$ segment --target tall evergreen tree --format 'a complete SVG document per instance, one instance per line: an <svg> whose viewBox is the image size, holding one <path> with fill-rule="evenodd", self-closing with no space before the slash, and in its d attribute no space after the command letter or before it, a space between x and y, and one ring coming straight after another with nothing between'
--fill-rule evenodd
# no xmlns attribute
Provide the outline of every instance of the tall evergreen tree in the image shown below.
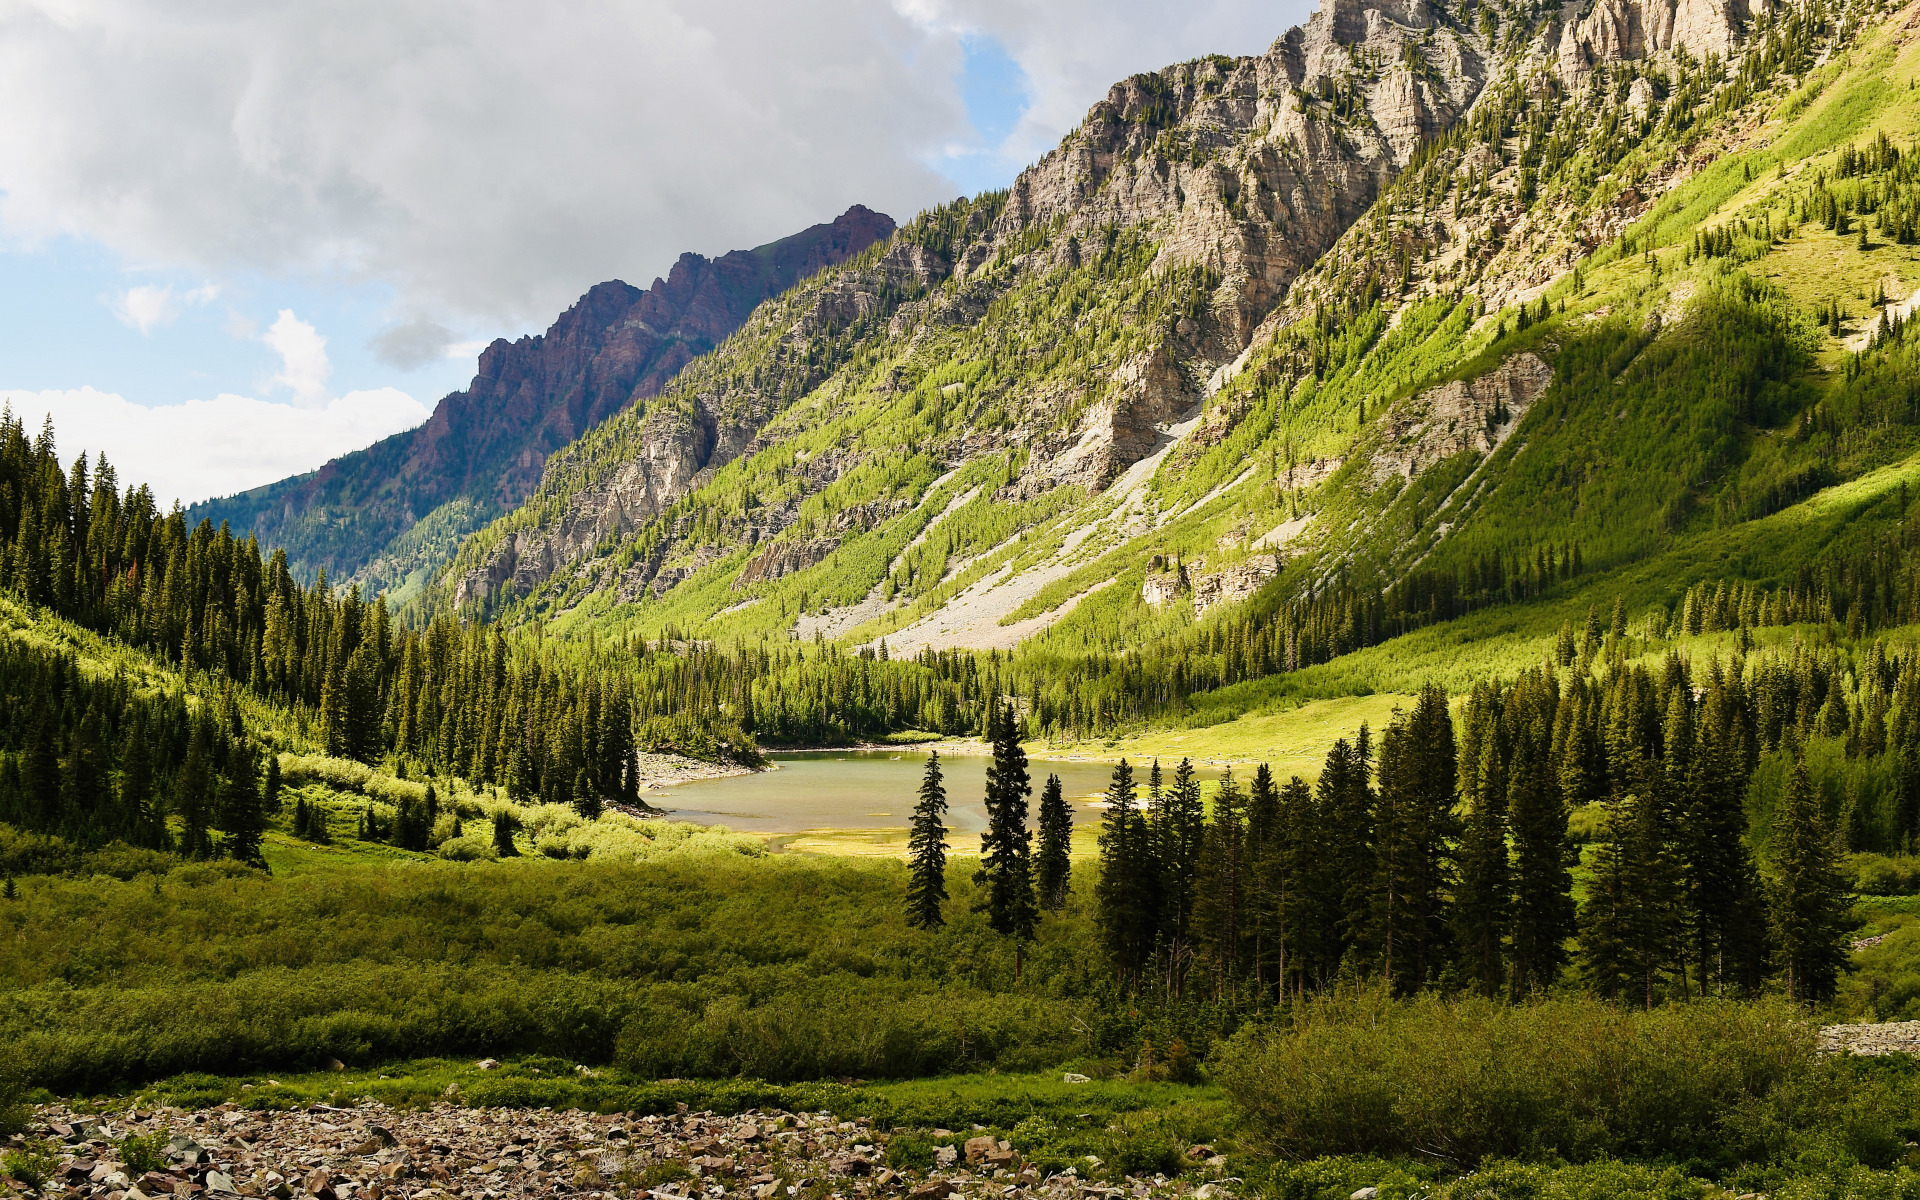
<svg viewBox="0 0 1920 1200"><path fill-rule="evenodd" d="M171 839L164 817L156 808L152 757L144 722L136 721L128 727L120 757L118 801L130 843L144 848L163 851L171 849Z"/></svg>
<svg viewBox="0 0 1920 1200"><path fill-rule="evenodd" d="M982 833L980 865L974 880L984 891L975 908L987 914L988 923L995 931L1022 944L1034 938L1039 912L1034 898L1028 817L1031 788L1025 752L1021 746L1018 715L1009 701L994 703L989 725L994 758L987 771L986 792L987 827Z"/></svg>
<svg viewBox="0 0 1920 1200"><path fill-rule="evenodd" d="M1507 798L1504 793L1505 768L1496 738L1486 737L1481 746L1481 758L1469 799L1471 805L1459 853L1459 880L1455 899L1454 919L1463 977L1484 996L1498 996L1507 985L1506 940L1512 915L1512 883L1507 832Z"/></svg>
<svg viewBox="0 0 1920 1200"><path fill-rule="evenodd" d="M226 836L223 848L228 856L240 862L263 867L262 840L265 824L257 778L257 768L252 750L243 744L234 748L229 755L228 770L219 791L218 826Z"/></svg>
<svg viewBox="0 0 1920 1200"><path fill-rule="evenodd" d="M1116 764L1106 796L1106 809L1100 841L1101 874L1096 887L1097 922L1107 953L1123 983L1137 983L1155 949L1158 901L1149 873L1153 857L1148 842L1148 827L1135 805L1135 784L1131 766L1124 757Z"/></svg>
<svg viewBox="0 0 1920 1200"><path fill-rule="evenodd" d="M1331 955L1327 968L1337 967L1366 932L1370 913L1369 895L1375 874L1375 798L1369 777L1371 756L1367 728L1363 725L1354 744L1338 738L1330 751L1316 786L1316 804L1325 857L1321 888L1332 938L1327 948Z"/></svg>
<svg viewBox="0 0 1920 1200"><path fill-rule="evenodd" d="M1523 727L1513 737L1514 759L1508 772L1507 807L1513 847L1513 904L1511 922L1511 979L1514 995L1522 996L1554 987L1569 960L1566 943L1575 931L1576 914L1569 868L1568 812L1535 734Z"/></svg>
<svg viewBox="0 0 1920 1200"><path fill-rule="evenodd" d="M1841 868L1841 853L1812 785L1803 759L1796 763L1774 817L1771 845L1773 873L1770 899L1772 923L1784 984L1790 1000L1815 1003L1832 997L1848 956L1847 937L1853 926L1848 885Z"/></svg>
<svg viewBox="0 0 1920 1200"><path fill-rule="evenodd" d="M1451 845L1455 832L1454 808L1458 773L1454 733L1444 691L1432 685L1424 688L1411 714L1397 714L1381 744L1377 809L1375 867L1363 945L1396 992L1411 994L1436 979L1450 957L1448 901L1452 882Z"/></svg>
<svg viewBox="0 0 1920 1200"><path fill-rule="evenodd" d="M214 816L215 784L212 760L210 727L204 717L194 722L186 756L177 774L173 795L174 810L181 823L178 851L184 857L198 859L210 858L214 850L209 830Z"/></svg>
<svg viewBox="0 0 1920 1200"><path fill-rule="evenodd" d="M516 857L520 854L514 838L514 822L510 813L503 809L494 814L492 821L492 837L495 850L499 857Z"/></svg>
<svg viewBox="0 0 1920 1200"><path fill-rule="evenodd" d="M1261 763L1256 770L1249 792L1247 811L1247 844L1246 931L1247 955L1256 985L1264 996L1269 994L1280 978L1281 922L1284 870L1282 858L1280 798L1269 764Z"/></svg>
<svg viewBox="0 0 1920 1200"><path fill-rule="evenodd" d="M1237 973L1241 963L1246 884L1244 798L1229 768L1222 776L1214 804L1213 820L1207 824L1195 882L1194 934L1197 945L1212 968L1218 989Z"/></svg>
<svg viewBox="0 0 1920 1200"><path fill-rule="evenodd" d="M59 828L62 822L62 789L55 719L44 697L36 697L39 711L35 714L28 743L20 764L21 782L25 810L41 829L51 831Z"/></svg>
<svg viewBox="0 0 1920 1200"><path fill-rule="evenodd" d="M1283 992L1298 994L1329 979L1338 961L1338 898L1334 893L1335 881L1326 852L1326 834L1313 790L1297 774L1281 789L1274 861L1279 883L1278 921L1280 986Z"/></svg>
<svg viewBox="0 0 1920 1200"><path fill-rule="evenodd" d="M1036 866L1040 903L1050 911L1058 911L1064 908L1070 888L1071 860L1072 814L1063 794L1063 787L1057 774L1050 774L1043 790L1039 810L1039 827L1040 843Z"/></svg>
<svg viewBox="0 0 1920 1200"><path fill-rule="evenodd" d="M1138 848L1138 870L1143 873L1143 886L1158 897L1160 908L1156 921L1158 938L1166 946L1169 960L1177 974L1193 946L1197 877L1205 830L1205 816L1198 779L1190 759L1184 757L1174 770L1172 786L1161 793L1164 807L1154 813L1152 843ZM1160 764L1155 759L1150 777L1150 796L1159 790Z"/></svg>
<svg viewBox="0 0 1920 1200"><path fill-rule="evenodd" d="M929 754L913 814L908 847L909 879L907 898L907 919L910 927L933 930L944 924L943 906L946 900L946 854L947 848L945 818L948 806L938 751Z"/></svg>
<svg viewBox="0 0 1920 1200"><path fill-rule="evenodd" d="M1657 799L1647 794L1631 793L1608 802L1607 839L1596 849L1587 906L1580 915L1580 936L1584 970L1590 987L1601 996L1626 999L1651 1008L1661 997L1667 977L1679 959L1681 934L1678 870Z"/></svg>

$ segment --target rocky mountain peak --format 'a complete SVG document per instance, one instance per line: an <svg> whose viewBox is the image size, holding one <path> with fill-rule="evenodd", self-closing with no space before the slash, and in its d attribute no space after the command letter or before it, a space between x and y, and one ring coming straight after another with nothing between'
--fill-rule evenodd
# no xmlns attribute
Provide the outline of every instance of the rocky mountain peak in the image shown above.
<svg viewBox="0 0 1920 1200"><path fill-rule="evenodd" d="M472 384L443 398L425 425L328 463L316 472L195 507L191 514L256 532L265 544L285 548L297 566L378 587L392 587L422 566L437 565L456 538L525 498L538 482L548 456L636 401L659 393L681 369L736 330L759 303L893 235L893 220L857 204L832 221L769 244L711 259L687 252L645 291L617 279L594 285L542 334L495 340L482 352ZM460 506L403 547L393 545L450 503Z"/></svg>

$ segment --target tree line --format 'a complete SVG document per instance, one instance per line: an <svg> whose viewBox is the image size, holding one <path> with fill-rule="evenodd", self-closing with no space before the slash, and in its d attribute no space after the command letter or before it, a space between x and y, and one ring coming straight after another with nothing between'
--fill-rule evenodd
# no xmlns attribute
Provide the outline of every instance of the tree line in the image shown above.
<svg viewBox="0 0 1920 1200"><path fill-rule="evenodd" d="M1196 990L1271 1004L1351 978L1379 978L1400 995L1435 988L1517 998L1562 985L1570 975L1598 995L1646 1004L1692 995L1752 995L1774 978L1797 1000L1830 997L1845 958L1849 900L1835 824L1800 756L1797 726L1786 726L1780 751L1794 763L1771 815L1767 874L1751 849L1743 804L1757 751L1751 701L1737 674L1712 665L1700 679L1676 656L1657 674L1635 664L1598 679L1536 667L1510 683L1478 685L1454 713L1443 690L1430 686L1375 739L1367 728L1333 745L1317 782L1277 781L1263 764L1245 786L1227 770L1206 806L1194 767L1184 759L1167 779L1156 760L1143 783L1125 760L1115 768L1101 834L1096 916L1108 957L1123 986L1178 995ZM1585 903L1575 905L1573 869L1582 861L1568 821L1574 804L1596 804L1605 815L1588 861Z"/></svg>

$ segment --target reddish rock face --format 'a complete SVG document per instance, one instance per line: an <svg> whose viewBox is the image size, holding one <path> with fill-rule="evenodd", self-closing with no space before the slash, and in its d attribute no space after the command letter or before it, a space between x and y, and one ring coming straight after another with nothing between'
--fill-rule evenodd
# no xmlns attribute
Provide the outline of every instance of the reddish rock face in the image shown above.
<svg viewBox="0 0 1920 1200"><path fill-rule="evenodd" d="M893 219L857 204L834 221L749 251L736 251L714 260L688 252L646 291L616 280L594 286L542 335L496 341L484 351L469 389L444 397L426 424L335 460L313 473L194 507L189 518L229 522L239 534L251 529L266 545L284 547L298 570L326 570L334 579L363 575L389 542L441 505L462 497L472 500L476 517L516 505L536 486L547 456L638 399L656 395L681 368L735 331L758 304L823 268L845 261L894 233ZM389 582L410 564L398 563L367 582Z"/></svg>

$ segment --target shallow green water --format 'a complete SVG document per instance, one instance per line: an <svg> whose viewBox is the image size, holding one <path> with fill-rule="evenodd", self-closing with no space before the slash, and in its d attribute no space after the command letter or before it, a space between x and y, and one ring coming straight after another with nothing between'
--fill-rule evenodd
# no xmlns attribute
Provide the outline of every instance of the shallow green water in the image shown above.
<svg viewBox="0 0 1920 1200"><path fill-rule="evenodd" d="M763 833L784 833L812 829L905 827L909 822L924 769L925 755L910 751L835 751L769 755L778 768L751 775L686 783L647 795L648 801L675 819ZM976 833L985 826L983 795L987 757L942 756L949 807L947 826L953 834ZM1103 763L1034 760L1029 764L1035 791L1030 805L1036 820L1039 794L1048 774L1059 774L1078 823L1098 816L1084 804L1106 788L1113 767Z"/></svg>

